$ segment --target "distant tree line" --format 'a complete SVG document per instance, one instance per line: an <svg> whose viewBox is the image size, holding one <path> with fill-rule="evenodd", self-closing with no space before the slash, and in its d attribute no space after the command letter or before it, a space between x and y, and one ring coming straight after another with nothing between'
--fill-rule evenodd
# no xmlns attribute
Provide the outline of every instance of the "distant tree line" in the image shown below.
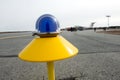
<svg viewBox="0 0 120 80"><path fill-rule="evenodd" d="M85 29L84 27L80 26L77 26L73 27L69 27L61 29L63 31L64 30L73 32L71 31L77 31L77 30L81 31Z"/></svg>
<svg viewBox="0 0 120 80"><path fill-rule="evenodd" d="M111 26L108 28L115 29L120 29L120 26Z"/></svg>
<svg viewBox="0 0 120 80"><path fill-rule="evenodd" d="M91 27L87 28L82 26L76 26L74 27L69 27L61 29L63 31L64 30L69 31L73 32L71 31L75 31L79 30L80 31L85 30L89 30L94 29L95 32L97 29L103 29L105 31L108 29L120 29L120 26L115 26L103 27L93 27L95 28Z"/></svg>

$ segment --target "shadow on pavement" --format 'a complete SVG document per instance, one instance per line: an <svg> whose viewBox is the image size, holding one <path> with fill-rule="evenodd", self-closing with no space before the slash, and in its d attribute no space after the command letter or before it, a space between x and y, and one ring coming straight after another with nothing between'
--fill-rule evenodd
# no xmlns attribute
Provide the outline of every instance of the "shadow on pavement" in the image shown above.
<svg viewBox="0 0 120 80"><path fill-rule="evenodd" d="M18 57L18 55L0 55L0 58L7 58L14 57Z"/></svg>

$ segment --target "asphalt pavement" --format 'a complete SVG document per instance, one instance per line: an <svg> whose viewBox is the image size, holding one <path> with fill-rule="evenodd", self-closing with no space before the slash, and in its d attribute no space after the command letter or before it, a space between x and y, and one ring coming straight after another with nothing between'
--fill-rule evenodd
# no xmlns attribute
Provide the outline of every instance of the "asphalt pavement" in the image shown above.
<svg viewBox="0 0 120 80"><path fill-rule="evenodd" d="M79 49L79 54L74 57L67 59L59 61L56 61L55 64L56 80L119 80L120 78L120 35L114 35L101 33L97 33L92 31L87 30L89 31L84 31L70 32L64 31L59 35L62 35L64 37ZM19 59L17 56L22 49L34 38L31 32L26 32L28 33L12 33L0 34L0 80L47 80L47 72L46 63L41 63L25 62Z"/></svg>

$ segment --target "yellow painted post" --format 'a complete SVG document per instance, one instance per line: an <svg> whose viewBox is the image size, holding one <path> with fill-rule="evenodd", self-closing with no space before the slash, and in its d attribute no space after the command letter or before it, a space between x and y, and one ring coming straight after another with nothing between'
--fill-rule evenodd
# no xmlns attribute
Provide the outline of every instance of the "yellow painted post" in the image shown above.
<svg viewBox="0 0 120 80"><path fill-rule="evenodd" d="M55 80L55 73L54 66L54 62L52 60L51 62L47 62L48 74L48 80Z"/></svg>

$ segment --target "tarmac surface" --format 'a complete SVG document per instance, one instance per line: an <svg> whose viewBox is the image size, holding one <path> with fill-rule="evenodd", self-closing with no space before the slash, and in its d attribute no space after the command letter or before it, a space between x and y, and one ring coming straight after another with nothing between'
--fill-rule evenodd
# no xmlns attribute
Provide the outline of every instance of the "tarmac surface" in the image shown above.
<svg viewBox="0 0 120 80"><path fill-rule="evenodd" d="M55 64L56 80L120 80L120 35L114 35L101 33L97 33L92 31L87 31L67 32L65 31L61 33L61 35L71 42L74 45L79 49L79 52L77 56L67 59L59 61L56 61ZM27 32L23 33L10 33L0 34L0 80L47 80L47 72L46 63L39 63L25 62L19 59L17 56L22 49L34 38L31 32Z"/></svg>

